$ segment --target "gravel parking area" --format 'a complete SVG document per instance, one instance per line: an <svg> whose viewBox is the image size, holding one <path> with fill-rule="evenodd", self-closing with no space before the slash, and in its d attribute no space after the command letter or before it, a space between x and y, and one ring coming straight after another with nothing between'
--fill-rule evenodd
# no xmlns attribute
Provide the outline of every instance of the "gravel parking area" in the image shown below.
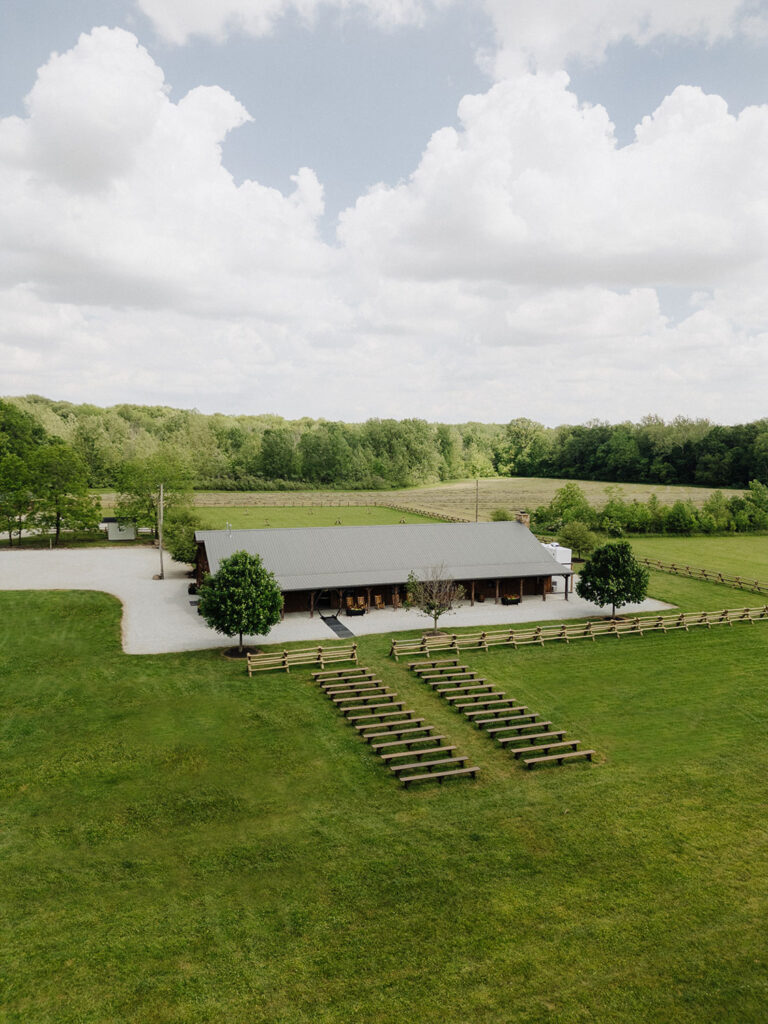
<svg viewBox="0 0 768 1024"><path fill-rule="evenodd" d="M153 575L159 572L159 556L156 548L123 547L50 550L7 550L0 552L0 590L95 590L113 594L123 603L122 644L127 654L153 654L231 646L233 641L212 631L198 615L187 590L190 581L186 575L187 567L165 558L165 580L153 580ZM570 594L567 602L562 594L550 596L546 601L534 597L526 598L520 606L508 607L486 602L471 607L467 602L441 619L440 627L448 630L461 626L495 626L605 614L603 610ZM357 636L429 628L431 620L416 611L386 609L370 612L361 617L339 619ZM336 638L318 614L311 620L307 614L292 613L270 631L269 638L247 637L249 644L301 641L324 643ZM623 612L664 610L672 606L649 600L640 605L627 606Z"/></svg>

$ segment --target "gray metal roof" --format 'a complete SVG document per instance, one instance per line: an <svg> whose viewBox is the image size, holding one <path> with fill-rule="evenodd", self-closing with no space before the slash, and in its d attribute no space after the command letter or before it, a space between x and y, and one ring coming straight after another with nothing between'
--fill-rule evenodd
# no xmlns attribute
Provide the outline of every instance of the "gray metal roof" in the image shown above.
<svg viewBox="0 0 768 1024"><path fill-rule="evenodd" d="M442 564L447 574L458 580L571 575L571 571L557 562L525 526L515 521L462 524L404 524L388 526L351 526L242 530L196 531L196 541L204 543L211 574L215 573L221 560L241 550L260 555L266 568L273 572L283 591L314 590L404 583L412 570L420 575Z"/></svg>

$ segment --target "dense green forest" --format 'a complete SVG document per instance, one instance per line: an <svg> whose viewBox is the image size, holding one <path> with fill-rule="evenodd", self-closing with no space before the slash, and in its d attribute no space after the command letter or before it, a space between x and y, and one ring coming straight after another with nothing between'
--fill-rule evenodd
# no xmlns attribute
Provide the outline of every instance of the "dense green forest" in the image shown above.
<svg viewBox="0 0 768 1024"><path fill-rule="evenodd" d="M90 487L118 487L124 462L164 452L185 465L196 488L243 490L302 488L308 486L385 489L457 479L508 475L721 487L746 487L752 479L768 480L768 418L744 425L725 426L679 417L670 422L649 416L639 423L567 425L550 428L522 417L505 424L437 424L418 419L371 419L361 424L305 419L290 421L274 415L211 415L159 406L118 405L107 409L29 396L4 400L33 420L49 437L64 440L82 460Z"/></svg>

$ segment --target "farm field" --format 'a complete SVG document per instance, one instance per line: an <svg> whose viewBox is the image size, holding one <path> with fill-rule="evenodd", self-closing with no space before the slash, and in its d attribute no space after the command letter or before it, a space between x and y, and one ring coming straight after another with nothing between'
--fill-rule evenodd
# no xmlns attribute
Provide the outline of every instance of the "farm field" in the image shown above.
<svg viewBox="0 0 768 1024"><path fill-rule="evenodd" d="M199 512L207 529L225 529L229 523L234 529L327 526L340 525L349 526L398 524L402 522L415 523L437 522L436 518L400 511L382 506L312 507L302 507L270 506L266 508L239 506L207 506Z"/></svg>
<svg viewBox="0 0 768 1024"><path fill-rule="evenodd" d="M3 857L0 866L3 1019L46 1024L157 1022L436 1024L519 1024L763 1022L768 991L768 969L763 926L768 910L768 859L763 815L768 789L768 714L764 679L768 624L468 655L467 662L599 752L598 762L528 773L390 658L388 636L361 638L361 658L481 767L479 778L404 791L313 687L307 670L248 679L243 667L212 651L165 656L125 657L119 647L119 604L103 594L0 593L0 640ZM682 605L720 607L723 588L654 573L652 592L676 593Z"/></svg>
<svg viewBox="0 0 768 1024"><path fill-rule="evenodd" d="M194 503L199 508L232 507L350 506L371 505L392 505L420 511L428 515L443 515L475 520L475 480L467 480L425 487L386 491L347 491L195 492ZM509 510L532 509L550 502L557 490L569 481L559 478L509 478L479 479L478 515L481 520L489 520L493 511L501 506ZM593 504L600 505L607 500L606 488L617 489L628 500L646 500L654 492L664 504L690 500L700 507L711 494L713 489L692 487L640 484L616 484L588 481L576 481ZM104 508L113 507L116 494L104 491L101 495ZM727 495L743 492L725 490Z"/></svg>
<svg viewBox="0 0 768 1024"><path fill-rule="evenodd" d="M705 568L753 578L762 581L768 581L768 537L761 535L746 535L718 537L631 537L631 544L636 556L678 563L698 568Z"/></svg>

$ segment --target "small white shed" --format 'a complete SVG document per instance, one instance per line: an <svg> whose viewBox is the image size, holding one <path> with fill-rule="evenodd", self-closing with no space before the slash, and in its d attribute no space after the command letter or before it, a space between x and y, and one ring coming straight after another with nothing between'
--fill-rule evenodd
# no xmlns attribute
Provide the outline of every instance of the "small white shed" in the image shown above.
<svg viewBox="0 0 768 1024"><path fill-rule="evenodd" d="M109 541L123 541L136 540L137 536L137 531L134 523L120 522L115 517L105 517L102 521L102 527L106 529L107 534Z"/></svg>

